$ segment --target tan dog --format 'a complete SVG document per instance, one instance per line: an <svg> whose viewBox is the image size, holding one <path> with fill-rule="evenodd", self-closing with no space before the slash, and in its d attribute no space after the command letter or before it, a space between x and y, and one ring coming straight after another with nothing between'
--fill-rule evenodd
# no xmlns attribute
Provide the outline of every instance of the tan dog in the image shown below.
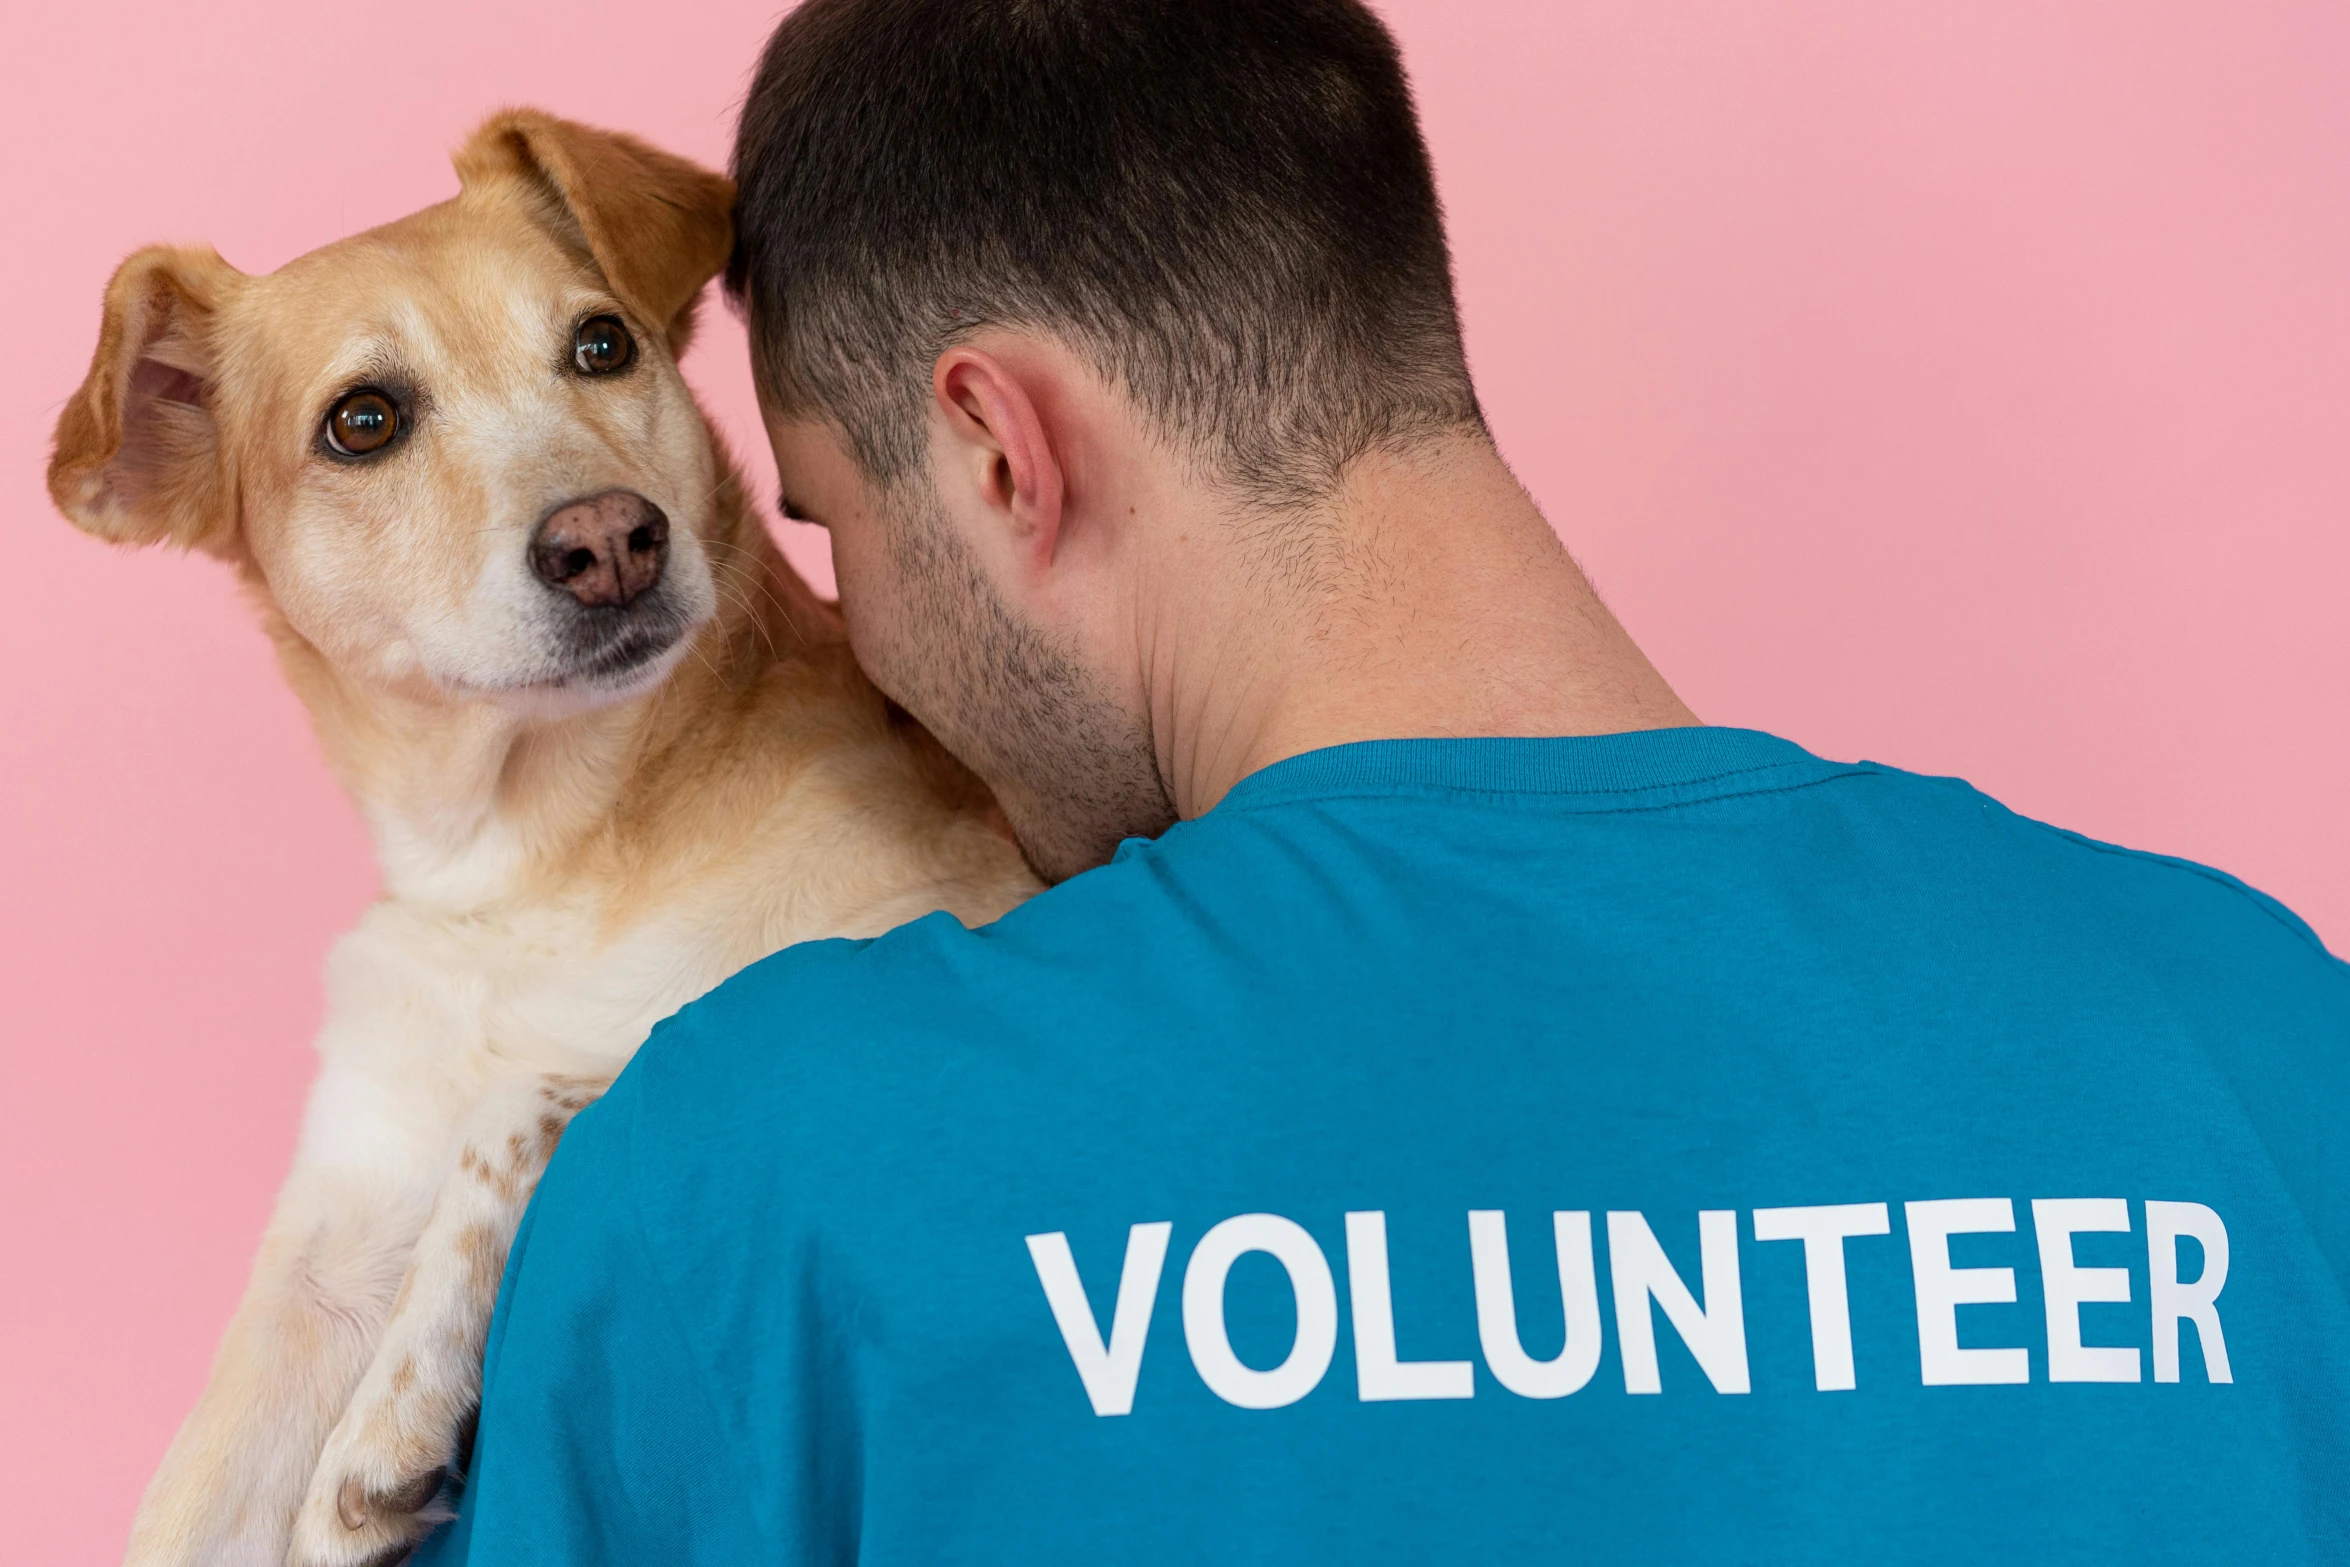
<svg viewBox="0 0 2350 1567"><path fill-rule="evenodd" d="M207 1388L144 1497L128 1553L134 1563L345 1564L392 1560L426 1528L423 1512L475 1406L486 1321L519 1213L567 1119L601 1091L657 1021L754 959L800 939L876 933L935 909L973 923L998 916L1037 887L982 789L862 679L837 621L776 552L676 369L699 293L730 249L729 183L631 139L520 111L491 119L457 155L457 198L250 278L206 250L155 248L133 255L111 281L92 371L58 423L50 492L75 523L110 540L196 547L235 563L377 844L385 893L331 958L322 1059L295 1162Z"/></svg>

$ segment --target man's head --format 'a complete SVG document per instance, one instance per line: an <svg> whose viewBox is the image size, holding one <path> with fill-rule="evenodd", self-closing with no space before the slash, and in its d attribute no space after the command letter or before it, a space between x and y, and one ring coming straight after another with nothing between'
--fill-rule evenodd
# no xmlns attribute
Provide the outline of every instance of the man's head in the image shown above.
<svg viewBox="0 0 2350 1567"><path fill-rule="evenodd" d="M790 500L833 530L844 605L859 652L876 679L995 785L1039 868L1061 875L1099 860L1122 834L1160 829L1172 816L1148 700L1100 639L1118 635L1100 573L1082 587L1063 556L1132 550L1098 536L1118 513L1151 527L1144 468L1174 475L1239 525L1270 533L1328 496L1364 452L1477 424L1433 180L1392 39L1356 0L811 0L777 28L744 109L736 156L738 242L727 283L749 309L756 371Z"/></svg>

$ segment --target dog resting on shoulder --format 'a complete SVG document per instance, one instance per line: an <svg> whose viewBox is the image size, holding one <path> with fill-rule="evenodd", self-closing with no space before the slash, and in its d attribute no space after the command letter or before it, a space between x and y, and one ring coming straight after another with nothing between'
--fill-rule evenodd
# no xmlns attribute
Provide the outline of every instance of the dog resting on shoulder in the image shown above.
<svg viewBox="0 0 2350 1567"><path fill-rule="evenodd" d="M393 1561L430 1526L429 1503L475 1409L486 1324L515 1224L565 1124L609 1083L655 1022L750 962L797 940L874 934L937 909L973 924L999 916L1038 887L983 788L865 681L836 616L782 561L677 370L700 292L730 251L730 183L630 138L515 111L489 120L456 155L460 195L255 277L200 249L148 248L110 282L93 368L57 425L51 495L78 526L124 544L170 543L224 557L246 581L333 766L367 818L384 893L330 959L320 1066L291 1172L205 1390L143 1498L128 1551L132 1563L324 1567Z"/></svg>

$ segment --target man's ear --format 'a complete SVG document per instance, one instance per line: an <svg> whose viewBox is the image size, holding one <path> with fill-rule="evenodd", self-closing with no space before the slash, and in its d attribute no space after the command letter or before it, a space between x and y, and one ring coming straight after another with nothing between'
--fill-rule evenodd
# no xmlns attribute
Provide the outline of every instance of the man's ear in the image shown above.
<svg viewBox="0 0 2350 1567"><path fill-rule="evenodd" d="M957 345L941 355L933 366L933 398L954 443L954 455L944 459L946 465L963 467L983 504L1004 517L1021 541L1021 552L1038 568L1050 563L1060 543L1067 479L1041 409L1018 373L995 355L970 345Z"/></svg>
<svg viewBox="0 0 2350 1567"><path fill-rule="evenodd" d="M647 321L663 326L673 358L682 353L693 330L695 306L703 285L725 265L732 245L733 182L622 133L597 130L532 110L509 110L486 121L453 157L462 185L468 188L501 179L518 180L538 198L544 216L559 235L591 256L613 291Z"/></svg>
<svg viewBox="0 0 2350 1567"><path fill-rule="evenodd" d="M219 362L215 326L220 308L244 277L209 249L154 246L135 253L120 266L107 287L99 340L86 380L59 415L47 478L54 504L82 529L115 542L223 549L235 530L225 451L214 410Z"/></svg>

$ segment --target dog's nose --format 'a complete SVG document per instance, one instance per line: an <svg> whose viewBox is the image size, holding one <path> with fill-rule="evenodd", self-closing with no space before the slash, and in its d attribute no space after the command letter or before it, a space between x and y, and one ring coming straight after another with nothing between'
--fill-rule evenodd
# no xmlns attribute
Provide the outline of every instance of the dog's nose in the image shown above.
<svg viewBox="0 0 2350 1567"><path fill-rule="evenodd" d="M659 507L634 491L614 490L561 505L536 528L529 549L530 563L537 577L587 606L625 606L658 583L666 563L669 521Z"/></svg>

